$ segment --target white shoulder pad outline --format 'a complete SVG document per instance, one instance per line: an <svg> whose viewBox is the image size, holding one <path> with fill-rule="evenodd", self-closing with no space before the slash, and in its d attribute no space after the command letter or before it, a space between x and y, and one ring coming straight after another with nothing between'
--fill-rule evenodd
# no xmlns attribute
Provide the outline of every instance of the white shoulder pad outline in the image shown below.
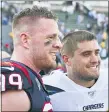
<svg viewBox="0 0 109 112"><path fill-rule="evenodd" d="M55 70L51 71L49 75L60 74L65 74L65 75L67 74L62 71L62 70L58 69L60 70Z"/></svg>

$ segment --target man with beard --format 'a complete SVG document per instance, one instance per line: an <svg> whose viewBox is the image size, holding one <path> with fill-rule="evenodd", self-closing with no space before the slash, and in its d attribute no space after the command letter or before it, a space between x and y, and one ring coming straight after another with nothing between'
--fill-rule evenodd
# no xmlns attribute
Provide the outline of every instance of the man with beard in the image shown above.
<svg viewBox="0 0 109 112"><path fill-rule="evenodd" d="M67 73L63 73L60 71L54 71L48 76L43 77L44 84L46 84L46 86L49 91L50 96L54 111L107 111L108 109L108 75L106 71L100 71L100 60L99 47L98 43L94 34L90 32L82 30L71 32L65 36L62 42L63 44L61 51L63 59L66 65Z"/></svg>
<svg viewBox="0 0 109 112"><path fill-rule="evenodd" d="M23 10L14 16L13 22L12 25L12 30L14 37L13 39L14 49L11 59L6 61L2 63L1 69L2 77L2 111L52 111L52 106L46 90L43 84L41 77L39 73L41 70L48 69L53 69L56 67L56 63L55 58L56 60L56 54L60 49L62 45L58 37L59 29L58 31L57 19L55 15L49 10L43 7L40 7L34 6L31 8L27 8Z"/></svg>

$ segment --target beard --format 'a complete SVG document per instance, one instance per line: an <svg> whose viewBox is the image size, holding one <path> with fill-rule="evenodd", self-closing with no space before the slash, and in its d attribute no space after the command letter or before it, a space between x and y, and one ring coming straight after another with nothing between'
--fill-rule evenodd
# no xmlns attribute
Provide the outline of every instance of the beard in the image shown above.
<svg viewBox="0 0 109 112"><path fill-rule="evenodd" d="M99 73L92 73L87 71L83 69L79 70L81 69L72 69L75 79L76 78L81 79L79 80L90 81L95 80L99 78L99 74L101 73L97 72Z"/></svg>
<svg viewBox="0 0 109 112"><path fill-rule="evenodd" d="M41 56L38 58L39 57L35 58L37 57L33 57L33 60L35 67L41 69L39 70L49 71L53 69L56 69L57 65L56 61L51 59L46 56L42 56L41 58Z"/></svg>
<svg viewBox="0 0 109 112"><path fill-rule="evenodd" d="M90 81L95 80L99 78L99 75L94 75L96 74L92 75L94 74L86 76L81 77L82 80Z"/></svg>
<svg viewBox="0 0 109 112"><path fill-rule="evenodd" d="M80 80L89 81L95 80L99 78L99 75L97 74L90 74L86 73L88 74L84 73L86 74L81 73L77 73L75 74Z"/></svg>
<svg viewBox="0 0 109 112"><path fill-rule="evenodd" d="M57 66L56 61L46 60L48 59L41 61L41 69L46 70L52 69L56 69Z"/></svg>

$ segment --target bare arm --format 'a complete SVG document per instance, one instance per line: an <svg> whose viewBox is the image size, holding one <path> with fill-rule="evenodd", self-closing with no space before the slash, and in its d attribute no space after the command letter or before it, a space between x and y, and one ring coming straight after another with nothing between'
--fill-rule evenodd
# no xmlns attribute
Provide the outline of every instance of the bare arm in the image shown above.
<svg viewBox="0 0 109 112"><path fill-rule="evenodd" d="M2 111L29 111L30 107L30 101L25 91L21 90L22 91L9 90L11 91L3 92L2 93Z"/></svg>

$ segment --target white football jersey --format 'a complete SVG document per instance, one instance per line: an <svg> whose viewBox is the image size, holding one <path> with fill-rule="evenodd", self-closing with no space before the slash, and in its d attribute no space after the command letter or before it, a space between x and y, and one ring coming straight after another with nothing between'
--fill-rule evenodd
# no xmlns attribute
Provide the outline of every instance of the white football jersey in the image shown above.
<svg viewBox="0 0 109 112"><path fill-rule="evenodd" d="M107 71L101 70L99 79L96 82L91 88L87 88L79 85L75 83L66 76L62 71L56 70L52 72L51 75L43 77L44 84L48 85L52 87L56 87L61 89L65 91L58 92L51 95L50 95L52 106L53 104L53 110L56 111L107 111L108 109L108 75Z"/></svg>

